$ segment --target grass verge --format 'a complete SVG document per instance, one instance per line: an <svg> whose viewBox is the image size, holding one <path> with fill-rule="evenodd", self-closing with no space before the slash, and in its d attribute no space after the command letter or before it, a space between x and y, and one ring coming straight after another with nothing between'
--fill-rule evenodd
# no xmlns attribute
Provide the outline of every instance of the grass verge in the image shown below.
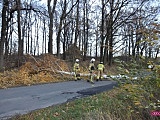
<svg viewBox="0 0 160 120"><path fill-rule="evenodd" d="M142 79L138 79L135 81L127 80L129 81L124 84L120 84L120 86L119 87L107 92L84 98L73 101L60 105L58 105L50 107L43 109L37 110L25 115L17 115L10 119L15 120L159 120L160 116L152 116L151 113L153 111L160 111L160 89L158 85L160 80L159 78L150 77L146 77Z"/></svg>

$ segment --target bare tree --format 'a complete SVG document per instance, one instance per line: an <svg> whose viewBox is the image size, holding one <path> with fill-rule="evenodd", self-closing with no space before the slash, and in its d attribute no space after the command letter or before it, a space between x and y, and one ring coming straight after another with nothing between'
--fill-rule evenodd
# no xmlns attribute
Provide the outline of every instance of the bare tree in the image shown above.
<svg viewBox="0 0 160 120"><path fill-rule="evenodd" d="M75 28L76 26L75 33L75 39L74 44L77 45L77 41L79 33L79 8L80 10L79 5L79 0L77 0L78 3L77 6L76 14L77 12L76 17L76 24Z"/></svg>
<svg viewBox="0 0 160 120"><path fill-rule="evenodd" d="M157 28L158 24L156 22L156 16L158 15L157 13L159 9L159 6L155 6L154 9L150 3L152 1L142 1L142 2L137 9L134 15L131 17L130 18L126 24L128 26L128 30L124 31L127 32L126 35L128 34L129 38L128 41L129 39L128 43L131 43L131 46L127 45L129 46L128 51L128 55L132 55L134 57L143 56L144 54L147 59L147 56L151 57L154 50L153 50L154 48L155 47L150 44L153 43L154 40L156 40L154 36L157 36ZM132 50L132 54L131 52Z"/></svg>
<svg viewBox="0 0 160 120"><path fill-rule="evenodd" d="M16 2L17 8L17 16L18 30L18 55L19 57L23 55L23 39L21 37L21 0L17 0Z"/></svg>
<svg viewBox="0 0 160 120"><path fill-rule="evenodd" d="M103 61L103 57L104 53L103 55L104 48L103 50L104 44L104 22L105 10L104 11L105 7L106 2L105 4L104 0L101 1L102 7L102 13L101 11L102 15L102 19L100 20L102 20L101 25L101 37L100 50L100 61Z"/></svg>
<svg viewBox="0 0 160 120"><path fill-rule="evenodd" d="M4 42L5 44L7 33L6 35L7 25L7 18L6 20L7 16L7 10L9 3L9 1L7 0L3 0L2 16L2 23L1 32L0 47L0 71L3 71L4 69Z"/></svg>
<svg viewBox="0 0 160 120"><path fill-rule="evenodd" d="M47 48L46 44L47 40L46 42L47 37L47 33L45 32L47 32L46 27L46 21L44 16L43 19L43 36L42 49L42 53L47 53L46 48Z"/></svg>
<svg viewBox="0 0 160 120"><path fill-rule="evenodd" d="M73 5L74 6L70 6L72 7L68 10L68 12L66 12L67 10L67 0L65 0L62 8L62 13L60 17L60 21L57 33L57 40L56 38L57 42L56 40L57 44L57 57L60 58L60 41L61 33L63 28L67 26L63 26L63 22L66 18L67 16L73 9L76 5L77 4L77 0Z"/></svg>
<svg viewBox="0 0 160 120"><path fill-rule="evenodd" d="M83 3L83 42L82 46L83 44L83 49L84 53L83 60L86 60L87 50L88 41L88 37L86 36L88 32L87 33L88 29L87 26L88 28L87 24L88 20L87 21L88 17L87 14L88 16L87 2L87 0L84 0Z"/></svg>
<svg viewBox="0 0 160 120"><path fill-rule="evenodd" d="M57 0L53 0L52 2L52 0L48 0L47 3L48 8L49 20L49 36L48 49L48 53L54 54L53 53L53 23L55 10L57 2ZM50 3L53 2L53 4Z"/></svg>

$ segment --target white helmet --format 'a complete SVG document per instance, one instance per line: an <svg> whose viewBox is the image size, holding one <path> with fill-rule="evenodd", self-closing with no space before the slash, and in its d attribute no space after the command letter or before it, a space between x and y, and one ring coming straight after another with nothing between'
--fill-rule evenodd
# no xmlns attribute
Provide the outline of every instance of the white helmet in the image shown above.
<svg viewBox="0 0 160 120"><path fill-rule="evenodd" d="M91 62L95 62L95 59L93 58L92 57Z"/></svg>
<svg viewBox="0 0 160 120"><path fill-rule="evenodd" d="M76 59L76 62L79 62L79 59Z"/></svg>
<svg viewBox="0 0 160 120"><path fill-rule="evenodd" d="M154 67L153 65L149 65L148 68L150 69Z"/></svg>

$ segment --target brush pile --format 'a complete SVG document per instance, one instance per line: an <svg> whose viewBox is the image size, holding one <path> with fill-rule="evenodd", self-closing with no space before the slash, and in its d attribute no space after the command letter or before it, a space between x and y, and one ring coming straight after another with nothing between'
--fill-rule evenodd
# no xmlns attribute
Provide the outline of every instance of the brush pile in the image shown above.
<svg viewBox="0 0 160 120"><path fill-rule="evenodd" d="M68 76L57 71L70 71L67 63L63 60L59 59L53 55L46 54L36 57L34 57L30 55L25 56L26 60L25 64L18 68L19 69L15 69L8 71L3 72L5 73L0 73L0 88L5 88L13 86L18 86L29 85L45 83L62 81L70 79L71 76Z"/></svg>

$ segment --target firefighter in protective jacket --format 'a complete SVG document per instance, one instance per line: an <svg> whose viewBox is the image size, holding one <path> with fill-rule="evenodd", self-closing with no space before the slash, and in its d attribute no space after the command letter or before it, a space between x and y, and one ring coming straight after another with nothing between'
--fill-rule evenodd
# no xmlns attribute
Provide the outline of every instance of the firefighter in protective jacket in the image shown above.
<svg viewBox="0 0 160 120"><path fill-rule="evenodd" d="M102 80L103 76L102 76L104 71L104 67L103 62L100 62L97 67L98 73L97 77L97 81L100 80Z"/></svg>
<svg viewBox="0 0 160 120"><path fill-rule="evenodd" d="M75 61L73 70L75 74L75 80L80 80L80 70L79 63L79 59L75 59L77 60Z"/></svg>
<svg viewBox="0 0 160 120"><path fill-rule="evenodd" d="M89 65L90 78L90 82L93 83L95 83L93 81L94 77L95 65L94 64L95 60L96 59L92 58Z"/></svg>

